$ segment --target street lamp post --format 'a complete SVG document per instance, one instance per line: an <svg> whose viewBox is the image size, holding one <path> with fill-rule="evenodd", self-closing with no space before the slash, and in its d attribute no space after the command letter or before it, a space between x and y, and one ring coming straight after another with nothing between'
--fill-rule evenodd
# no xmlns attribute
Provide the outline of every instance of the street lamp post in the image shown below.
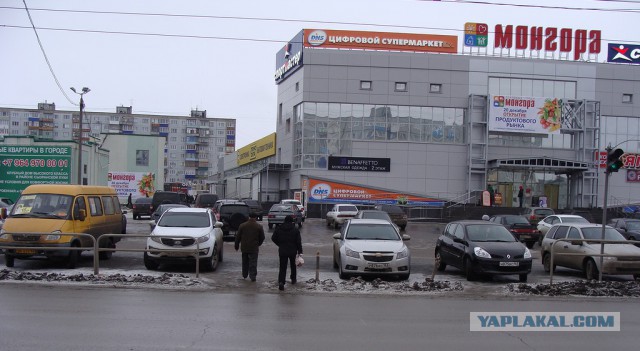
<svg viewBox="0 0 640 351"><path fill-rule="evenodd" d="M83 114L84 106L83 95L90 92L90 89L87 87L83 87L81 92L77 92L75 88L71 87L70 89L76 94L80 95L80 112L78 142L77 177L77 181L79 185L82 185L82 145L83 123Z"/></svg>

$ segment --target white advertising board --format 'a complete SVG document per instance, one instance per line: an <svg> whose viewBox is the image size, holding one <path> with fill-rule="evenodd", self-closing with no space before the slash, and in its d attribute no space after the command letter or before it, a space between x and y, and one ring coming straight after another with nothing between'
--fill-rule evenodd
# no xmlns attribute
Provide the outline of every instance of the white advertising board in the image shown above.
<svg viewBox="0 0 640 351"><path fill-rule="evenodd" d="M133 199L147 196L152 197L155 190L155 174L142 172L119 172L116 171L108 173L108 186L114 188L120 198L126 198L131 193Z"/></svg>
<svg viewBox="0 0 640 351"><path fill-rule="evenodd" d="M489 103L489 130L499 132L508 132L538 134L559 134L561 126L562 100L557 98L539 97L524 97L495 95L491 95Z"/></svg>

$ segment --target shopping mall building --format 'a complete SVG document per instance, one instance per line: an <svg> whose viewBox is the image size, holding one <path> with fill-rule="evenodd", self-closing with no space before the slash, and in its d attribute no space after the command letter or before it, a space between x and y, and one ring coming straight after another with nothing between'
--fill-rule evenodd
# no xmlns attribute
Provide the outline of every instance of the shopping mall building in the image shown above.
<svg viewBox="0 0 640 351"><path fill-rule="evenodd" d="M239 187L248 186L263 201L295 196L309 203L355 202L360 203L387 202L423 206L440 206L449 201L467 203L480 201L479 193L491 186L497 194L496 204L505 207L518 207L521 185L524 203L563 209L599 207L603 205L605 177L602 159L606 145L616 146L624 150L625 168L610 176L609 205L640 203L640 179L635 169L640 141L640 75L639 46L603 42L604 31L478 24L466 24L464 36L305 29L299 33L277 53L275 79L278 91L276 140L269 152L240 161L242 148L235 156L238 160L227 160L219 181L225 178L232 192L246 192Z"/></svg>

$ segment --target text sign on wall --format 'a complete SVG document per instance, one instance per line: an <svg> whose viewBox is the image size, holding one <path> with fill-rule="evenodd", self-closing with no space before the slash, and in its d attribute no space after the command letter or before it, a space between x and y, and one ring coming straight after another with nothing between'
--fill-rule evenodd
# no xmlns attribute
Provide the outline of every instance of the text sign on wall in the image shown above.
<svg viewBox="0 0 640 351"><path fill-rule="evenodd" d="M328 170L353 171L383 172L390 172L390 158L373 158L351 157L329 156L328 166Z"/></svg>
<svg viewBox="0 0 640 351"><path fill-rule="evenodd" d="M133 172L124 172L110 171L107 176L107 185L115 189L119 197L127 197L130 193L133 199L140 197L152 197L156 190L155 183L155 173Z"/></svg>
<svg viewBox="0 0 640 351"><path fill-rule="evenodd" d="M490 95L489 120L489 131L546 134L560 134L561 122L562 100L556 98L534 97L520 97L512 96Z"/></svg>
<svg viewBox="0 0 640 351"><path fill-rule="evenodd" d="M640 45L619 44L613 43L608 44L608 55L607 62L617 63L640 64Z"/></svg>
<svg viewBox="0 0 640 351"><path fill-rule="evenodd" d="M488 24L484 23L466 22L464 28L464 45L471 47L487 47L488 41Z"/></svg>
<svg viewBox="0 0 640 351"><path fill-rule="evenodd" d="M4 145L0 147L0 194L15 200L26 187L32 184L70 184L71 180L71 147L57 146L34 146Z"/></svg>
<svg viewBox="0 0 640 351"><path fill-rule="evenodd" d="M640 183L640 171L636 170L627 170L627 174L626 179L627 182Z"/></svg>

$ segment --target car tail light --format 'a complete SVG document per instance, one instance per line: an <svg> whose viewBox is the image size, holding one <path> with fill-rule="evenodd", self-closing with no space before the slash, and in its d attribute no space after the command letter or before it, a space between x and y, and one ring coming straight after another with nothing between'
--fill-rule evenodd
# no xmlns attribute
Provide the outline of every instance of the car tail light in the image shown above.
<svg viewBox="0 0 640 351"><path fill-rule="evenodd" d="M336 217L353 217L353 215L345 214L340 214Z"/></svg>
<svg viewBox="0 0 640 351"><path fill-rule="evenodd" d="M532 214L530 217L530 220L535 220L536 218L536 216Z"/></svg>
<svg viewBox="0 0 640 351"><path fill-rule="evenodd" d="M268 218L274 218L277 216L270 214L269 213Z"/></svg>
<svg viewBox="0 0 640 351"><path fill-rule="evenodd" d="M132 207L134 209L136 209L136 205L134 203Z"/></svg>

